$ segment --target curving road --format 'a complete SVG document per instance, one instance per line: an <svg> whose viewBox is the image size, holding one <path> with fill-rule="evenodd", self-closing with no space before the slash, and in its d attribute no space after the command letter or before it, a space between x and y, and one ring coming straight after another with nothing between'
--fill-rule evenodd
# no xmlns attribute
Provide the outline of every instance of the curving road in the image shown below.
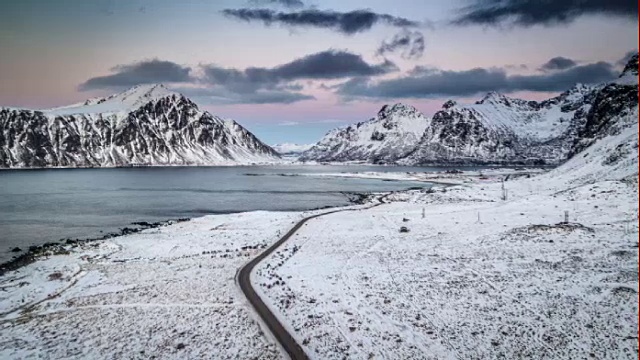
<svg viewBox="0 0 640 360"><path fill-rule="evenodd" d="M310 216L301 220L282 237L275 243L240 269L237 278L238 283L241 289L251 304L292 360L305 359L309 359L302 348L280 322L258 295L251 284L250 275L256 265L257 265L285 242L308 221L314 218L334 213L346 211L352 211L368 209L383 204L384 196L378 199L380 203L365 208L357 209L351 209L335 210Z"/></svg>

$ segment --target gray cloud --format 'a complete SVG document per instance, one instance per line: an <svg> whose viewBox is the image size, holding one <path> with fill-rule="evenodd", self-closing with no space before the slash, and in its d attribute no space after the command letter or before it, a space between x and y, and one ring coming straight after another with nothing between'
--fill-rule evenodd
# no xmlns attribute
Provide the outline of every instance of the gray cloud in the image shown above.
<svg viewBox="0 0 640 360"><path fill-rule="evenodd" d="M225 16L249 22L254 21L262 22L267 26L277 23L288 26L311 27L330 29L348 35L369 30L374 25L379 23L397 27L410 27L419 26L418 22L412 21L405 18L397 17L387 14L381 14L373 12L369 10L358 10L347 12L340 12L325 10L311 9L294 12L279 12L268 9L226 9L222 11Z"/></svg>
<svg viewBox="0 0 640 360"><path fill-rule="evenodd" d="M527 70L528 68L529 67L525 64L508 64L504 66L506 69L517 70Z"/></svg>
<svg viewBox="0 0 640 360"><path fill-rule="evenodd" d="M508 76L503 69L495 68L490 69L480 68L462 71L447 71L430 68L416 68L407 76L395 79L374 82L366 78L352 79L342 84L337 92L346 99L361 98L433 98L443 96L470 96L491 91L511 92L518 91L564 91L578 83L599 83L608 81L617 77L617 73L609 63L603 62L597 62L550 73L531 75L514 75Z"/></svg>
<svg viewBox="0 0 640 360"><path fill-rule="evenodd" d="M298 81L305 80L322 80L342 79L350 77L367 77L385 74L398 69L392 62L388 61L378 64L370 64L363 60L361 56L344 51L330 50L306 56L272 68L266 68L252 67L244 69L226 68L215 65L202 65L204 75L200 83L206 85L207 89L200 89L199 95L217 103L226 104L251 103L255 104L274 103L291 103L299 101L316 99L312 96L300 93L303 87ZM191 94L196 94L192 88Z"/></svg>
<svg viewBox="0 0 640 360"><path fill-rule="evenodd" d="M401 50L401 56L406 59L421 58L425 49L425 42L424 35L418 31L410 31L404 28L400 33L396 34L390 41L384 41L377 50L376 54L382 56L388 53L392 53Z"/></svg>
<svg viewBox="0 0 640 360"><path fill-rule="evenodd" d="M259 5L278 5L283 6L289 8L299 8L304 6L304 2L300 0L250 0L251 5L252 4Z"/></svg>
<svg viewBox="0 0 640 360"><path fill-rule="evenodd" d="M188 97L193 98L202 103L222 105L243 104L288 104L306 100L314 100L315 96L279 89L270 90L260 89L255 91L240 93L232 91L222 86L213 86L208 88L182 88L177 90Z"/></svg>
<svg viewBox="0 0 640 360"><path fill-rule="evenodd" d="M153 59L125 65L119 65L112 68L113 74L91 78L79 85L79 90L83 91L99 89L117 89L126 88L141 84L160 83L176 83L189 82L193 80L190 74L191 68L187 67L168 61Z"/></svg>
<svg viewBox="0 0 640 360"><path fill-rule="evenodd" d="M522 26L542 25L547 26L570 23L582 15L595 14L623 17L630 19L638 18L638 2L634 0L549 0L545 1L535 0L473 0L473 4L463 9L460 15L452 23L462 25L478 24L483 25L496 26L504 24Z"/></svg>
<svg viewBox="0 0 640 360"><path fill-rule="evenodd" d="M207 103L221 105L248 104L291 104L299 101L308 100L314 100L315 96L280 90L260 90L250 93L240 94L219 89L211 89L207 91L193 91L185 90L181 92L187 96L196 97L200 97Z"/></svg>
<svg viewBox="0 0 640 360"><path fill-rule="evenodd" d="M389 61L378 64L369 64L363 60L361 56L343 51L329 50L306 56L272 68L263 68L253 67L243 70L224 68L213 65L207 65L203 67L206 81L212 84L221 85L238 92L248 92L260 89L274 89L281 88L290 82L302 79L336 79L350 77L382 75L397 70L396 65Z"/></svg>
<svg viewBox="0 0 640 360"><path fill-rule="evenodd" d="M185 95L199 97L209 103L226 104L242 104L291 103L299 101L316 99L312 96L300 92L304 89L301 80L333 80L338 79L376 76L399 70L393 62L387 60L378 64L368 64L360 55L338 50L329 50L305 56L272 68L251 67L243 69L226 68L214 65L201 65L203 75L199 78L195 78L190 75L191 69L171 62L154 59L126 65L119 65L111 69L114 74L92 78L78 86L82 90L107 89L119 89L147 83L183 83L188 85L180 89Z"/></svg>
<svg viewBox="0 0 640 360"><path fill-rule="evenodd" d="M541 66L539 70L544 71L549 71L564 70L575 66L578 64L574 60L560 56L551 59L547 62Z"/></svg>
<svg viewBox="0 0 640 360"><path fill-rule="evenodd" d="M634 55L638 54L638 50L632 50L628 52L622 58L615 63L620 66L625 66Z"/></svg>

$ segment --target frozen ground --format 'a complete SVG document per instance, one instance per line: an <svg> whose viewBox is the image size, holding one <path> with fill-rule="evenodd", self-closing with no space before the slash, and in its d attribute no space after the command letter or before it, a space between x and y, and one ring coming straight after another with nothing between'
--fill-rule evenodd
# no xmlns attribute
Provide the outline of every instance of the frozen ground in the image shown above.
<svg viewBox="0 0 640 360"><path fill-rule="evenodd" d="M545 169L537 168L491 168L479 170L471 170L461 171L453 169L448 171L426 172L344 172L320 173L303 173L277 174L283 176L331 177L344 178L354 178L375 179L395 181L420 181L445 184L450 185L469 184L504 178L508 176L513 179L521 177L525 177L545 172Z"/></svg>
<svg viewBox="0 0 640 360"><path fill-rule="evenodd" d="M310 220L281 250L276 252L256 270L254 281L310 357L318 359L476 359L499 358L576 359L581 358L614 359L638 359L638 260L638 225L637 131L632 127L615 136L604 139L561 167L546 174L504 182L504 191L498 177L488 177L483 182L428 192L410 191L387 196L392 203L364 211L338 213ZM564 224L566 210L570 221Z"/></svg>
<svg viewBox="0 0 640 360"><path fill-rule="evenodd" d="M0 358L112 358L116 359L151 358L221 358L260 359L279 358L280 354L274 342L263 334L241 292L235 286L234 277L238 268L285 232L302 217L304 213L254 212L240 214L211 216L106 241L85 244L81 249L72 249L69 255L53 256L6 275L0 281Z"/></svg>
<svg viewBox="0 0 640 360"><path fill-rule="evenodd" d="M336 213L311 220L257 268L252 277L257 290L313 359L417 359L558 358L637 359L638 349L638 224L637 130L631 127L602 140L557 169L530 177L501 173L433 175L458 179L464 186L394 193L385 197L390 203L366 210ZM238 269L309 213L252 213L212 216L68 249L70 253L49 257L0 278L0 358L278 358L282 356L270 336L265 335L233 280ZM347 176L381 176L361 173Z"/></svg>
<svg viewBox="0 0 640 360"><path fill-rule="evenodd" d="M555 195L529 195L506 201L500 200L500 187L492 186L472 191L463 188L427 195L401 195L396 197L399 202L356 213L339 213L312 220L256 274L255 283L259 284L310 355L317 359L340 358L437 358L557 358L572 359L593 356L597 358L637 358L637 270L637 205L634 184L607 182L580 187ZM562 225L564 210L569 210L570 224ZM400 226L406 226L411 232L399 233Z"/></svg>

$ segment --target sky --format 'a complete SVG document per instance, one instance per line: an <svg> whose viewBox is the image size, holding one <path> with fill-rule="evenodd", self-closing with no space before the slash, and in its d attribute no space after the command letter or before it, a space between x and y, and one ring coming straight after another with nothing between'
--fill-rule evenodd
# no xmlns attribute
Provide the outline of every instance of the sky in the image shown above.
<svg viewBox="0 0 640 360"><path fill-rule="evenodd" d="M392 0L215 0L57 0L3 0L0 9L0 105L39 109L60 106L122 91L137 84L161 83L182 93L213 114L238 121L267 143L313 143L332 128L372 118L384 104L399 102L411 104L429 116L440 109L446 99L472 103L491 90L534 101L549 98L579 83L601 83L616 77L630 54L638 49L638 2L625 0Z"/></svg>

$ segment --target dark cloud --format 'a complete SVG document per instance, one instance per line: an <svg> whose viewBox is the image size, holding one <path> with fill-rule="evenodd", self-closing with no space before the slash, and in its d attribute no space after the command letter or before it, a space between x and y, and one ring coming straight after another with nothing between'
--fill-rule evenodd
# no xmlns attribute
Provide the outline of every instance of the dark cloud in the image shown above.
<svg viewBox="0 0 640 360"><path fill-rule="evenodd" d="M253 67L243 70L224 68L213 65L204 65L205 80L212 84L222 85L235 91L242 92L254 91L261 88L272 89L280 87L289 82L302 79L337 79L349 77L382 75L398 69L391 61L386 61L380 64L370 64L364 61L361 56L343 51L329 50L314 54L271 68L261 68Z"/></svg>
<svg viewBox="0 0 640 360"><path fill-rule="evenodd" d="M528 68L529 67L525 64L509 64L504 66L506 69L517 70L527 70Z"/></svg>
<svg viewBox="0 0 640 360"><path fill-rule="evenodd" d="M332 79L355 76L370 76L379 75L398 70L395 64L389 61L375 65L369 64L363 60L361 56L344 51L333 50L329 50L309 55L271 69L273 74L286 80L303 78L312 79Z"/></svg>
<svg viewBox="0 0 640 360"><path fill-rule="evenodd" d="M518 91L538 91L549 92L566 90L578 83L599 83L609 81L617 77L617 73L609 63L598 62L549 73L533 75L514 75L508 76L503 69L495 68L490 69L480 68L462 71L446 71L430 68L416 68L407 76L400 78L375 82L365 78L352 79L342 84L338 90L338 94L342 95L345 99L362 98L431 98L443 96L470 96L491 91L511 92Z"/></svg>
<svg viewBox="0 0 640 360"><path fill-rule="evenodd" d="M521 90L536 91L564 91L578 83L591 84L606 82L617 78L619 74L610 63L604 62L595 63L572 67L568 69L548 74L530 75L514 75L507 78L508 83L505 89L499 89L502 91L517 91Z"/></svg>
<svg viewBox="0 0 640 360"><path fill-rule="evenodd" d="M549 71L564 70L575 66L578 64L574 60L559 56L551 59L547 62L541 66L539 70L544 71Z"/></svg>
<svg viewBox="0 0 640 360"><path fill-rule="evenodd" d="M250 3L256 5L278 5L283 6L289 8L299 8L304 6L304 2L300 0L250 0Z"/></svg>
<svg viewBox="0 0 640 360"><path fill-rule="evenodd" d="M509 25L526 26L542 25L547 26L570 23L582 15L595 14L624 17L634 20L638 15L638 2L634 0L502 0L473 0L473 4L463 9L459 17L454 20L453 24L464 25L470 25L474 24L494 26L505 24Z"/></svg>
<svg viewBox="0 0 640 360"><path fill-rule="evenodd" d="M418 23L407 19L386 14L381 14L373 12L369 10L357 10L343 13L334 11L313 9L304 10L296 12L279 12L268 9L244 9L226 9L221 12L228 17L243 20L248 22L255 21L263 22L267 26L277 23L288 26L311 27L330 29L337 31L344 34L350 35L371 29L374 24L381 23L396 27L409 27L418 26Z"/></svg>
<svg viewBox="0 0 640 360"><path fill-rule="evenodd" d="M191 68L187 67L168 61L153 59L126 65L117 65L110 70L115 73L110 75L95 77L90 79L79 85L80 91L100 89L117 89L130 87L141 84L158 83L174 83L189 82L193 80L190 75Z"/></svg>
<svg viewBox="0 0 640 360"><path fill-rule="evenodd" d="M177 89L178 91L200 103L204 103L220 105L245 104L288 104L306 100L314 100L315 96L280 89L268 90L263 89L250 92L238 93L220 86L215 86L208 88L187 88Z"/></svg>
<svg viewBox="0 0 640 360"><path fill-rule="evenodd" d="M272 68L251 67L243 70L212 65L202 65L204 76L200 81L208 86L208 96L220 103L290 103L298 101L314 99L315 97L299 93L304 87L297 81L304 80L325 80L342 79L352 77L373 76L385 74L398 69L390 60L379 64L370 64L363 60L361 56L344 51L329 50L306 56Z"/></svg>
<svg viewBox="0 0 640 360"><path fill-rule="evenodd" d="M401 56L406 59L421 58L425 49L425 42L424 35L418 31L410 31L404 28L400 33L396 34L390 41L384 41L378 49L376 54L382 56L388 53L392 53L397 51L401 51Z"/></svg>

